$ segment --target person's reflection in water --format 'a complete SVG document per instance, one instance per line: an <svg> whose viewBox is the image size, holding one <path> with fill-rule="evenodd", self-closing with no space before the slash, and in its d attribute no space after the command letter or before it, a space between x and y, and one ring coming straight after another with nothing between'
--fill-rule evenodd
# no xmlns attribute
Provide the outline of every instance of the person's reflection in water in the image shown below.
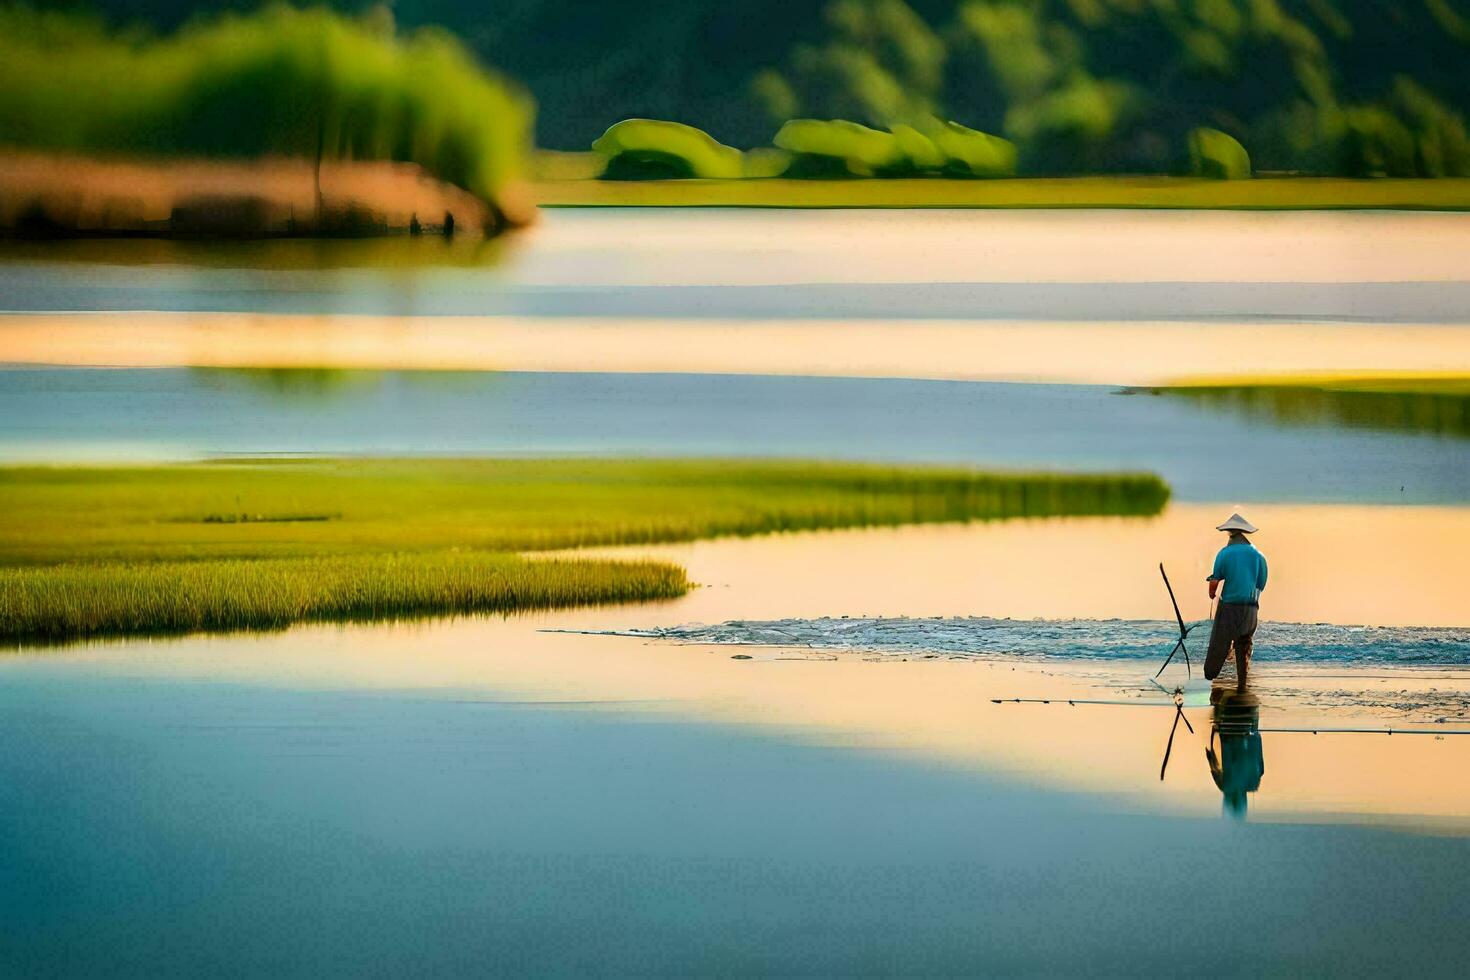
<svg viewBox="0 0 1470 980"><path fill-rule="evenodd" d="M1211 691L1211 703L1213 708L1211 736L1206 756L1214 782L1222 792L1224 813L1243 820L1247 811L1247 794L1258 790L1264 773L1264 762L1261 736L1259 732L1259 701L1250 691L1218 686ZM1215 749L1217 738L1219 745L1218 756Z"/></svg>

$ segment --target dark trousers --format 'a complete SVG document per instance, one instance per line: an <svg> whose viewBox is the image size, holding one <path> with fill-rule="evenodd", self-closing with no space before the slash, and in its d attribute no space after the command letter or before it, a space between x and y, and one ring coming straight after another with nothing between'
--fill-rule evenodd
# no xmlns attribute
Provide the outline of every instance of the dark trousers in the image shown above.
<svg viewBox="0 0 1470 980"><path fill-rule="evenodd" d="M1212 628L1204 670L1205 678L1211 680L1218 676L1233 646L1237 661L1237 672L1244 660L1250 656L1258 620L1258 607L1252 604L1228 603L1222 601L1218 605Z"/></svg>

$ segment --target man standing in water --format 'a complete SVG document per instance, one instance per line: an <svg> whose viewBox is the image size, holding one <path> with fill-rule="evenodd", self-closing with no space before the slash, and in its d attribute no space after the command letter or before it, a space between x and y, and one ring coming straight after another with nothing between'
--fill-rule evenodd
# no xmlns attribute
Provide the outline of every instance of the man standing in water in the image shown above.
<svg viewBox="0 0 1470 980"><path fill-rule="evenodd" d="M1207 579L1209 596L1213 599L1224 582L1213 624L1204 670L1206 679L1213 680L1220 672L1233 646L1236 658L1238 689L1244 691L1258 617L1259 597L1267 583L1267 564L1265 558L1246 537L1259 530L1237 513L1216 528L1229 533L1229 540L1216 556L1212 573Z"/></svg>

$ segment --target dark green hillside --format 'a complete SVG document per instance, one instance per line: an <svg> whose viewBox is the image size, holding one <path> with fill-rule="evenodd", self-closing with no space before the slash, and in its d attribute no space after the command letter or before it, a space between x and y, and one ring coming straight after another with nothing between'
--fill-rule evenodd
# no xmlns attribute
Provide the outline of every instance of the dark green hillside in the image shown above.
<svg viewBox="0 0 1470 980"><path fill-rule="evenodd" d="M669 119L700 126L721 142L744 147L767 144L780 123L795 117L842 118L883 126L930 113L1008 137L1021 149L1021 173L1164 171L1181 165L1189 131L1202 126L1226 132L1246 146L1255 169L1411 176L1470 173L1470 142L1463 119L1470 104L1470 4L1463 0L910 0L723 0L497 0L399 0L390 7L401 28L438 23L460 35L480 57L528 85L539 102L538 141L547 148L584 149L613 122L629 117ZM90 5L114 20L169 28L199 10L223 6L178 0L96 0ZM385 17L388 8L358 0L336 0L339 9Z"/></svg>

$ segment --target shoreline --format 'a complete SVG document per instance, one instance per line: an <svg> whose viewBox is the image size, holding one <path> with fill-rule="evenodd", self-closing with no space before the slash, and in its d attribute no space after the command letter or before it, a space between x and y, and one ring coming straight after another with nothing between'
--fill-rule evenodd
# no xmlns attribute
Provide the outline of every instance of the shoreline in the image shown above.
<svg viewBox="0 0 1470 980"><path fill-rule="evenodd" d="M1180 177L1087 176L1042 178L1026 177L962 180L944 178L816 180L773 178L607 181L594 178L539 180L532 184L532 194L542 208L679 207L806 209L968 208L973 209L1125 209L1282 211L1287 210L1351 211L1355 210L1470 211L1470 178L1399 179L1395 178L1265 177L1228 181Z"/></svg>
<svg viewBox="0 0 1470 980"><path fill-rule="evenodd" d="M196 241L304 240L315 241L420 235L489 237L533 221L535 212L520 202L522 193L510 187L505 201L487 202L460 188L431 177L417 164L327 161L317 165L307 159L274 157L256 160L164 159L88 156L10 151L0 153L0 240L25 241L145 240Z"/></svg>

